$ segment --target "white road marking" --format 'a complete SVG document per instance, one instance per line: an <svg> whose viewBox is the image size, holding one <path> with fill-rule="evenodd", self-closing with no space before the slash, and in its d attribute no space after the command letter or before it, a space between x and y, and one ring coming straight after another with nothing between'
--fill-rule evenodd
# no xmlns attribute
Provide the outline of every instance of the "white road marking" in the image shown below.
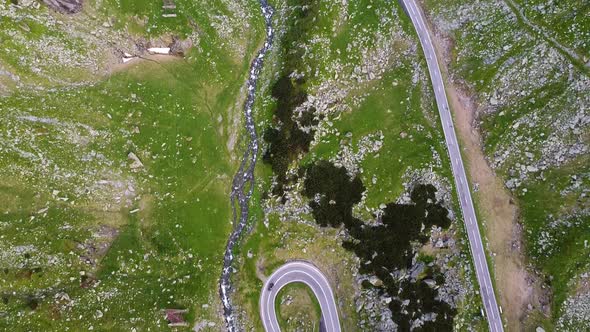
<svg viewBox="0 0 590 332"><path fill-rule="evenodd" d="M476 275L480 286L481 295L484 306L482 310L488 318L489 327L491 331L503 332L502 320L496 310L498 310L487 264L481 260L485 253L482 245L472 200L468 186L463 186L463 181L467 184L465 171L460 157L460 152L455 133L452 127L452 118L450 114L448 102L444 89L444 84L434 48L429 31L426 30L424 17L414 0L401 0L409 12L410 18L418 35L427 63L442 123L447 123L443 128L444 135L447 145L453 174L458 184L457 189L460 200L461 210L464 216L469 241L472 248Z"/></svg>
<svg viewBox="0 0 590 332"><path fill-rule="evenodd" d="M322 272L310 263L302 261L293 261L282 266L273 273L266 281L263 288L260 300L260 313L265 330L271 332L276 332L280 331L274 305L278 294L281 289L288 284L294 282L301 282L310 287L320 304L324 323L328 331L340 332L341 329L337 312L335 299L330 286L329 282ZM268 289L270 282L274 284L270 291Z"/></svg>

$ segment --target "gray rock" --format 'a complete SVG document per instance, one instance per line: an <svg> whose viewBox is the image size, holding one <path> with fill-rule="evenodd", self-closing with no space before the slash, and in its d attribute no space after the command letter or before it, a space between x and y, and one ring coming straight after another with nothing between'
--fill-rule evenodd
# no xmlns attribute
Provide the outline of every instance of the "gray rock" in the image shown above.
<svg viewBox="0 0 590 332"><path fill-rule="evenodd" d="M46 5L51 8L62 13L71 14L78 13L82 8L82 0L42 0Z"/></svg>
<svg viewBox="0 0 590 332"><path fill-rule="evenodd" d="M410 271L410 276L412 279L416 279L424 270L425 269L425 265L421 262L418 262L417 264L413 266L411 272Z"/></svg>
<svg viewBox="0 0 590 332"><path fill-rule="evenodd" d="M141 168L144 166L142 162L140 160L135 153L131 152L129 152L128 157L128 159L132 162L130 166L131 169L134 170Z"/></svg>
<svg viewBox="0 0 590 332"><path fill-rule="evenodd" d="M369 278L369 282L374 286L378 287L383 285L383 283L381 279L380 279L376 276L372 276Z"/></svg>
<svg viewBox="0 0 590 332"><path fill-rule="evenodd" d="M427 284L430 288L435 288L436 286L436 282L432 279L426 279L422 281Z"/></svg>

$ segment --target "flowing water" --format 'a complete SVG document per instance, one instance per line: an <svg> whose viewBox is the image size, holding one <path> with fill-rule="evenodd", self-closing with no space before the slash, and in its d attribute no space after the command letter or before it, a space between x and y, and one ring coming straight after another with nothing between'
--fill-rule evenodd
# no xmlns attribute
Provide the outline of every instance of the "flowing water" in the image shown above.
<svg viewBox="0 0 590 332"><path fill-rule="evenodd" d="M273 9L266 0L259 0L260 5L266 26L266 39L264 45L251 64L247 85L247 98L244 107L245 124L248 135L248 144L241 163L232 183L231 200L233 211L233 229L226 246L224 258L224 264L220 282L220 294L224 309L224 316L228 331L233 332L239 330L233 310L230 297L232 292L231 279L233 259L233 249L238 242L247 225L250 199L254 188L254 171L257 159L259 146L252 110L255 98L257 84L263 64L264 57L272 45L274 34L271 21Z"/></svg>

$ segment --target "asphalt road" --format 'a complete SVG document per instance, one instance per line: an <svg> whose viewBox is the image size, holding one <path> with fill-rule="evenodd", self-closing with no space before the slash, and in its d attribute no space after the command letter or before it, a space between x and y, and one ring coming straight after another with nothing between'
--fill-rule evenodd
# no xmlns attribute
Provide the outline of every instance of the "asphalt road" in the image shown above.
<svg viewBox="0 0 590 332"><path fill-rule="evenodd" d="M275 310L275 304L277 295L282 287L290 283L300 282L306 284L312 290L316 297L321 308L322 316L320 325L323 325L323 329L328 332L339 332L341 331L335 299L333 295L331 287L327 279L321 271L311 263L303 261L294 261L283 265L278 269L268 278L264 284L260 300L260 313L264 328L268 332L279 332L280 329Z"/></svg>
<svg viewBox="0 0 590 332"><path fill-rule="evenodd" d="M441 74L435 50L430 36L426 27L423 14L416 4L414 0L401 0L417 32L426 58L440 116L454 176L458 195L473 258L478 282L480 287L480 292L488 321L490 330L495 332L503 331L502 321L493 288L474 208L467 179L456 136Z"/></svg>

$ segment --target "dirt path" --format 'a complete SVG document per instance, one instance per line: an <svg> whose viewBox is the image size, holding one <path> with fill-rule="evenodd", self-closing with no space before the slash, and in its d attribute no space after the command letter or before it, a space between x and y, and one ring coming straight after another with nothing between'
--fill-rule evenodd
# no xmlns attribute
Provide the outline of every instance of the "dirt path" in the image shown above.
<svg viewBox="0 0 590 332"><path fill-rule="evenodd" d="M540 282L527 271L521 243L521 229L518 223L518 208L514 203L511 195L504 186L501 180L488 165L483 153L480 134L474 126L474 116L477 106L466 92L457 84L449 79L447 64L450 54L448 47L449 43L437 34L433 40L440 59L444 61L441 65L445 79L446 90L451 107L458 136L463 149L463 156L467 162L468 176L471 182L479 185L479 191L474 194L476 205L485 228L485 233L488 244L488 250L493 256L493 276L495 280L495 287L508 331L524 331L528 308L539 308Z"/></svg>
<svg viewBox="0 0 590 332"><path fill-rule="evenodd" d="M493 268L497 292L499 296L499 302L503 309L503 314L508 325L508 330L513 331L521 329L525 311L533 296L534 290L530 283L528 274L524 267L524 258L521 251L520 232L517 222L518 210L516 206L511 203L511 197L485 160L481 149L479 133L472 126L475 107L466 96L455 88L453 84L447 83L447 92L455 118L455 122L468 165L468 175L472 183L479 183L479 191L474 195L478 209L482 218L481 222L485 223L485 232L488 243L488 250L492 253L494 262Z"/></svg>

